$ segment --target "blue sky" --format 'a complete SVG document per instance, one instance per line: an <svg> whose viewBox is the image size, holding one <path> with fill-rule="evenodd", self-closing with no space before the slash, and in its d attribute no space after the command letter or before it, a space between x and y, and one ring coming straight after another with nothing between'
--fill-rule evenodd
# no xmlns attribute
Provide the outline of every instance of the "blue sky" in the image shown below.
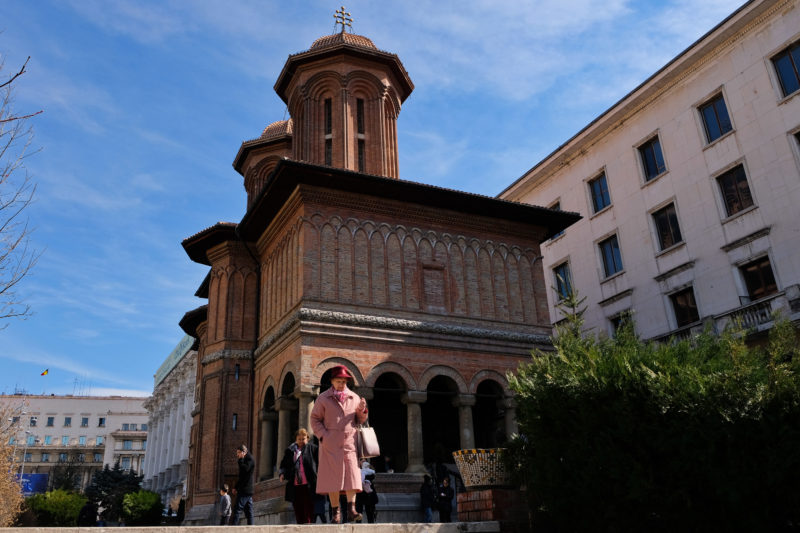
<svg viewBox="0 0 800 533"><path fill-rule="evenodd" d="M268 123L289 117L272 87L288 55L306 50L317 37L334 32L333 15L342 0L262 1L4 0L0 5L0 53L5 64L0 79L6 79L31 55L27 74L16 84L16 112L44 111L33 120L37 153L26 163L38 186L35 203L28 211L35 247L43 252L37 266L18 291L35 313L25 321L11 320L0 333L0 392L149 395L155 370L184 335L177 324L184 313L206 302L193 296L207 269L190 261L179 244L183 239L219 221L240 221L246 205L242 179L230 166L242 141L257 137ZM400 114L398 125L401 178L488 195L495 195L741 5L741 0L552 0L493 2L487 0L357 1L345 3L354 20L353 31L371 38L378 48L398 54L416 86Z"/></svg>

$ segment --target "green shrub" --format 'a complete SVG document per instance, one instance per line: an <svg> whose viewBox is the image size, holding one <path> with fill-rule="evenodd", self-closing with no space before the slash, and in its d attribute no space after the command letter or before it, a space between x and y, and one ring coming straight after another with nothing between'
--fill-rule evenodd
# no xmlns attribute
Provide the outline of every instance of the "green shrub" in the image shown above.
<svg viewBox="0 0 800 533"><path fill-rule="evenodd" d="M57 489L43 494L36 494L26 499L26 504L36 517L39 526L46 527L55 527L76 526L79 514L87 499L82 495L61 489Z"/></svg>
<svg viewBox="0 0 800 533"><path fill-rule="evenodd" d="M127 525L150 526L160 524L163 507L159 494L145 490L139 491L126 494L123 499L123 517Z"/></svg>
<svg viewBox="0 0 800 533"><path fill-rule="evenodd" d="M742 332L728 331L718 337L707 331L687 341L662 344L640 342L630 321L613 339L597 339L581 334L582 320L574 313L566 325L557 329L553 352L539 352L508 379L517 396L520 434L510 442L510 470L527 486L535 530L582 531L741 531L774 530L800 526L800 371L800 358L794 328L785 321L776 321L768 347L758 349L746 347Z"/></svg>

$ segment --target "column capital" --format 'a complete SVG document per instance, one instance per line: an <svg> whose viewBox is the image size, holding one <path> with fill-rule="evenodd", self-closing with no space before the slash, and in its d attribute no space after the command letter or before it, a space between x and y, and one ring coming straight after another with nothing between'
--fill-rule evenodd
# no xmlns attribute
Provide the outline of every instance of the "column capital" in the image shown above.
<svg viewBox="0 0 800 533"><path fill-rule="evenodd" d="M470 407L476 405L476 396L473 394L459 394L452 399L452 405L456 407Z"/></svg>
<svg viewBox="0 0 800 533"><path fill-rule="evenodd" d="M293 396L297 399L307 399L311 398L315 396L312 390L304 388L299 388L301 389L297 389L293 392Z"/></svg>
<svg viewBox="0 0 800 533"><path fill-rule="evenodd" d="M419 404L423 403L427 401L427 391L408 391L402 396L401 401L406 404Z"/></svg>
<svg viewBox="0 0 800 533"><path fill-rule="evenodd" d="M297 398L287 397L286 396L275 399L275 411L290 411L297 410L299 403Z"/></svg>
<svg viewBox="0 0 800 533"><path fill-rule="evenodd" d="M362 387L356 387L355 392L360 396L367 400L372 400L374 397L374 391L373 387L360 386Z"/></svg>
<svg viewBox="0 0 800 533"><path fill-rule="evenodd" d="M259 421L274 421L278 419L278 413L275 411L261 410L259 412Z"/></svg>
<svg viewBox="0 0 800 533"><path fill-rule="evenodd" d="M509 409L515 409L517 405L516 397L505 397L497 400L497 406L502 408Z"/></svg>

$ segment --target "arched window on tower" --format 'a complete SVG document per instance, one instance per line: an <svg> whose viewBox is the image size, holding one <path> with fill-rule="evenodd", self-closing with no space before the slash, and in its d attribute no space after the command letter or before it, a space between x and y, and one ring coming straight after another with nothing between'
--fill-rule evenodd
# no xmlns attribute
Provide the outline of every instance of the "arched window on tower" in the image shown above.
<svg viewBox="0 0 800 533"><path fill-rule="evenodd" d="M332 99L327 97L324 101L324 112L325 128L324 132L325 148L325 165L332 166Z"/></svg>
<svg viewBox="0 0 800 533"><path fill-rule="evenodd" d="M361 97L356 100L357 135L358 163L358 172L365 172L365 138L364 115L364 101Z"/></svg>

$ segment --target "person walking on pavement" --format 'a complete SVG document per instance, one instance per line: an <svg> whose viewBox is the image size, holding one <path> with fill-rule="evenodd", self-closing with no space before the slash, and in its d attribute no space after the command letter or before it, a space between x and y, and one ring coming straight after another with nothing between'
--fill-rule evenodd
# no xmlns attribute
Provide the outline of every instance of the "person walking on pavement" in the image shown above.
<svg viewBox="0 0 800 533"><path fill-rule="evenodd" d="M248 525L254 525L253 512L253 505L252 496L254 491L253 482L253 475L255 464L253 457L248 451L246 446L243 444L237 447L236 453L238 458L238 477L236 485L232 492L236 497L236 503L230 525L238 525L239 516L243 509Z"/></svg>
<svg viewBox="0 0 800 533"><path fill-rule="evenodd" d="M287 482L285 489L285 500L292 502L297 524L313 523L314 513L314 505L313 498L316 492L316 488L318 453L317 445L309 442L309 436L306 428L299 428L295 435L295 442L288 447L280 464L279 479Z"/></svg>
<svg viewBox="0 0 800 533"><path fill-rule="evenodd" d="M345 366L340 365L333 368L331 374L331 387L318 396L311 413L311 426L314 433L320 440L317 492L329 495L333 523L341 523L340 493L345 493L348 510L348 521L361 522L363 518L357 511L355 505L356 494L362 490L361 476L356 449L356 425L364 423L368 417L366 401L347 387L348 380L353 381L353 377Z"/></svg>

